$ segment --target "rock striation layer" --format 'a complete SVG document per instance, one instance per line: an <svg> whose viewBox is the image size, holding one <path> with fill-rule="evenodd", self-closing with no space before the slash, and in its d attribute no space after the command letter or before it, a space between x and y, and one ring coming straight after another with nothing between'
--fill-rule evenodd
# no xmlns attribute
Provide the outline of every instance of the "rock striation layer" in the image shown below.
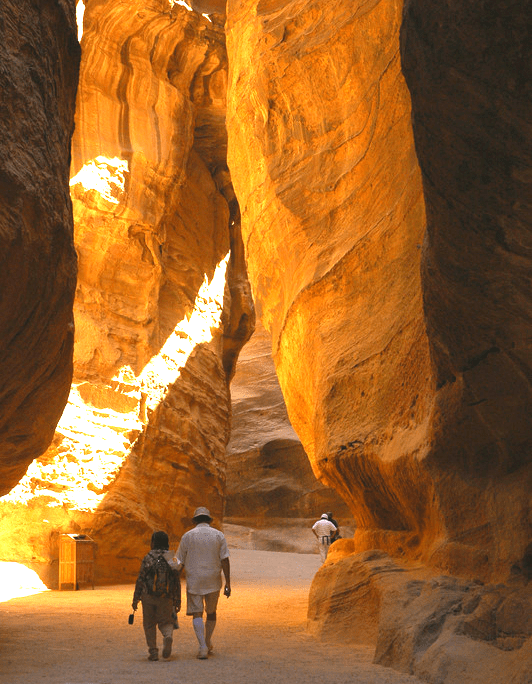
<svg viewBox="0 0 532 684"><path fill-rule="evenodd" d="M242 210L243 234L255 301L272 339L274 359L290 418L320 480L333 485L348 503L358 525L353 541L340 541L316 578L309 600L309 624L314 633L345 639L376 645L376 661L417 674L431 682L484 682L503 670L514 684L530 681L531 484L530 359L530 221L529 32L525 7L513 2L475 3L370 2L228 1L227 35L230 66L228 104L229 165ZM404 568L383 555L381 549L407 563Z"/></svg>
<svg viewBox="0 0 532 684"><path fill-rule="evenodd" d="M228 384L240 346L250 334L254 316L239 238L239 215L226 164L225 101L227 67L223 30L206 18L164 0L134 3L113 1L87 5L84 16L83 53L72 154L72 190L80 271L75 303L76 335L74 378L69 403L56 432L54 444L4 503L3 546L8 547L8 535L18 533L36 562L56 559L59 532L86 533L98 543L97 581L115 581L133 577L154 529L166 529L175 544L190 522L190 513L199 505L209 506L217 522L222 521L226 446L230 427L230 400ZM20 529L29 516L35 523L31 541Z"/></svg>
<svg viewBox="0 0 532 684"><path fill-rule="evenodd" d="M410 544L419 549L425 528L437 526L432 511L433 492L431 480L422 464L430 446L428 430L434 389L421 295L420 260L425 224L421 181L411 132L409 95L402 76L399 49L401 3L291 3L260 2L228 3L227 39L230 62L228 109L229 161L236 190L243 210L243 233L254 295L267 328L271 330L274 359L291 421L320 479L338 490L355 515L361 545Z"/></svg>
<svg viewBox="0 0 532 684"><path fill-rule="evenodd" d="M21 479L31 461L43 453L50 443L67 399L72 373L73 323L72 306L76 280L76 259L73 242L72 211L68 188L68 171L80 53L77 40L74 0L61 0L43 8L25 0L5 0L0 7L0 146L0 293L0 495L5 494Z"/></svg>

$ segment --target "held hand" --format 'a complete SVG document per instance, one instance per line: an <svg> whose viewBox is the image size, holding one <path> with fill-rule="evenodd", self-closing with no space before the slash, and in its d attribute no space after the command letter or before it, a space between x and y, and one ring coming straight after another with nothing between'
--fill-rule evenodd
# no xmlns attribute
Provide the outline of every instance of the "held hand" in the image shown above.
<svg viewBox="0 0 532 684"><path fill-rule="evenodd" d="M134 602L133 601L132 606L133 611L136 611L138 606L138 602Z"/></svg>
<svg viewBox="0 0 532 684"><path fill-rule="evenodd" d="M231 589L230 585L226 584L224 590L224 595L228 598L230 597L231 593Z"/></svg>

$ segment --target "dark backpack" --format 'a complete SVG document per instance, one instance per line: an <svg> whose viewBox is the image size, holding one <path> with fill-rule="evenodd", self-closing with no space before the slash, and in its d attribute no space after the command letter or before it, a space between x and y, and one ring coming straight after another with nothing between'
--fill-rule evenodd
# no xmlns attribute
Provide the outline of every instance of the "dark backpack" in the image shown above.
<svg viewBox="0 0 532 684"><path fill-rule="evenodd" d="M170 597L172 588L172 571L168 563L163 555L159 555L153 558L153 562L148 570L146 586L149 594L154 596L163 597Z"/></svg>

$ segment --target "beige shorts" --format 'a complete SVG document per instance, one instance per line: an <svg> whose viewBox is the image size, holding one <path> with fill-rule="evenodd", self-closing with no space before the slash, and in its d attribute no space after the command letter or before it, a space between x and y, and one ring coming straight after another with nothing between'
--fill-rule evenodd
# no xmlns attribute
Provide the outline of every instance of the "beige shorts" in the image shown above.
<svg viewBox="0 0 532 684"><path fill-rule="evenodd" d="M204 609L207 614L211 614L215 612L217 607L220 591L216 591L203 595L192 594L187 591L187 615L191 615L194 613L202 613Z"/></svg>

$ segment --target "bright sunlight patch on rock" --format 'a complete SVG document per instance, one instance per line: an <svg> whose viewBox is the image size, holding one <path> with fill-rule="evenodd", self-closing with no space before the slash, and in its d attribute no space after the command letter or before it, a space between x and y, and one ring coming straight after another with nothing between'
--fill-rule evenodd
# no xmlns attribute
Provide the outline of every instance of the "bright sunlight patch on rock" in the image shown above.
<svg viewBox="0 0 532 684"><path fill-rule="evenodd" d="M52 456L48 453L30 465L25 476L9 494L1 498L1 502L26 503L36 495L46 497L46 508L64 507L87 512L95 511L119 472L141 430L178 378L190 355L197 346L212 341L212 330L219 328L222 312L228 254L219 263L211 280L206 277L197 294L193 311L178 323L158 354L153 357L137 377L129 366L121 367L107 389L95 392L89 383L73 384L68 403L56 430L55 449Z"/></svg>

